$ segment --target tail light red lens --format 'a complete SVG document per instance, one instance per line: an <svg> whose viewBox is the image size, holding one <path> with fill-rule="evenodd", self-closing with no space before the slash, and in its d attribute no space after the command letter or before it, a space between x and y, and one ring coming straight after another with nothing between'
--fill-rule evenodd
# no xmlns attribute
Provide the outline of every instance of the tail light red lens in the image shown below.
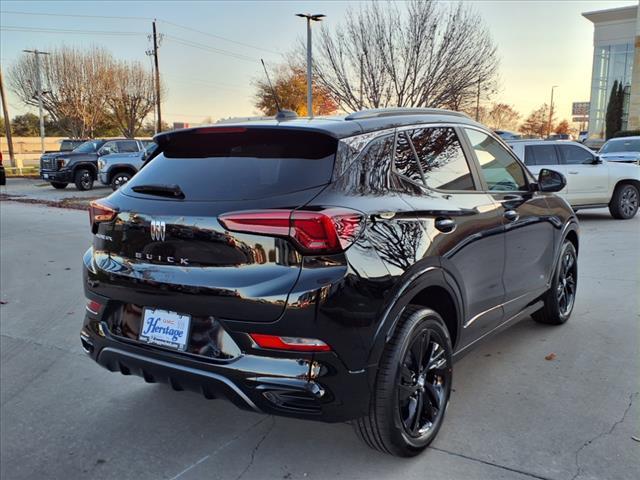
<svg viewBox="0 0 640 480"><path fill-rule="evenodd" d="M102 306L100 303L94 300L87 300L86 310L92 314L97 315L98 315L99 312Z"/></svg>
<svg viewBox="0 0 640 480"><path fill-rule="evenodd" d="M308 352L331 351L330 347L324 342L320 340L307 338L279 336L260 334L253 333L249 335L260 348L271 349Z"/></svg>
<svg viewBox="0 0 640 480"><path fill-rule="evenodd" d="M346 249L357 240L364 226L364 218L362 214L356 211L342 208L331 208L320 211L288 210L273 210L238 212L233 212L221 215L218 219L226 229L231 231L264 235L290 237L302 253L318 254L323 253L337 253Z"/></svg>
<svg viewBox="0 0 640 480"><path fill-rule="evenodd" d="M107 222L113 220L117 214L117 212L115 209L103 202L96 201L92 201L89 208L90 222L92 229L99 223L103 222Z"/></svg>

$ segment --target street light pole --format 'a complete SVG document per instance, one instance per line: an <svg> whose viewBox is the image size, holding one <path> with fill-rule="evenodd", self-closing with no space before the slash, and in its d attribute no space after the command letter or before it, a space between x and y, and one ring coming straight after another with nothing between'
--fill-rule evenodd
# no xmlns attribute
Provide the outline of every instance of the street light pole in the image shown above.
<svg viewBox="0 0 640 480"><path fill-rule="evenodd" d="M553 107L554 89L558 87L557 85L553 85L551 89L551 95L550 106L548 123L547 130L547 137L549 137L551 132L551 127L553 112Z"/></svg>
<svg viewBox="0 0 640 480"><path fill-rule="evenodd" d="M307 114L311 119L313 116L312 81L312 42L311 21L322 21L320 20L326 16L323 14L312 14L296 14L296 16L307 19Z"/></svg>

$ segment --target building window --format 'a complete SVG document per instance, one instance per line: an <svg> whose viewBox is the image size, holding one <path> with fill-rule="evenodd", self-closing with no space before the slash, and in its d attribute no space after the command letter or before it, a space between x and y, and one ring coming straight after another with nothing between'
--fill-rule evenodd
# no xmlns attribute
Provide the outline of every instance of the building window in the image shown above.
<svg viewBox="0 0 640 480"><path fill-rule="evenodd" d="M632 42L614 45L596 46L594 50L591 92L591 102L589 116L589 135L604 138L605 132L605 119L607 105L615 79L622 83L625 93L625 98L623 108L623 129L626 129L629 92L634 56L634 50Z"/></svg>

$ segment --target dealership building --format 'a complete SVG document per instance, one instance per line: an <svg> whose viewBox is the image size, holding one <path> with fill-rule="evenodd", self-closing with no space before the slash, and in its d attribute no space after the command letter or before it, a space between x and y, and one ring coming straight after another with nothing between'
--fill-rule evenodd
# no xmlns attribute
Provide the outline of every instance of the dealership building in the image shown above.
<svg viewBox="0 0 640 480"><path fill-rule="evenodd" d="M640 129L640 18L638 14L638 5L616 8L583 13L582 15L594 24L594 47L589 110L589 137L604 138L606 108L614 81L622 82L625 93L623 120L623 130Z"/></svg>

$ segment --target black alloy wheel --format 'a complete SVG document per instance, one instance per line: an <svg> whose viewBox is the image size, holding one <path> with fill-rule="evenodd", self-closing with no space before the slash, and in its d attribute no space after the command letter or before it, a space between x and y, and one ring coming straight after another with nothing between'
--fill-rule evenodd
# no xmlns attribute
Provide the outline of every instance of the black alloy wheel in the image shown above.
<svg viewBox="0 0 640 480"><path fill-rule="evenodd" d="M578 272L577 265L577 252L574 246L569 240L565 240L555 269L551 287L543 297L544 305L542 309L532 315L535 320L541 323L557 325L565 323L569 318L575 305L577 289Z"/></svg>
<svg viewBox="0 0 640 480"><path fill-rule="evenodd" d="M400 369L397 385L399 414L406 433L413 437L418 439L426 435L433 426L437 424L445 409L447 393L451 380L451 370L446 357L444 348L439 344L436 336L430 329L425 329L415 338L406 353Z"/></svg>
<svg viewBox="0 0 640 480"><path fill-rule="evenodd" d="M82 169L77 170L75 174L75 179L74 177L76 188L81 191L92 190L94 181L92 174L89 170L85 168L80 168Z"/></svg>
<svg viewBox="0 0 640 480"><path fill-rule="evenodd" d="M369 414L354 421L354 428L359 437L371 448L394 455L408 457L417 455L433 441L442 425L451 390L452 380L452 345L448 330L441 316L433 310L415 305L408 305L398 320L398 325L379 362L375 386L370 402Z"/></svg>
<svg viewBox="0 0 640 480"><path fill-rule="evenodd" d="M563 256L560 261L560 269L557 283L556 292L559 311L560 315L564 317L568 317L573 309L575 301L577 282L577 265L574 251L567 249L563 252Z"/></svg>

